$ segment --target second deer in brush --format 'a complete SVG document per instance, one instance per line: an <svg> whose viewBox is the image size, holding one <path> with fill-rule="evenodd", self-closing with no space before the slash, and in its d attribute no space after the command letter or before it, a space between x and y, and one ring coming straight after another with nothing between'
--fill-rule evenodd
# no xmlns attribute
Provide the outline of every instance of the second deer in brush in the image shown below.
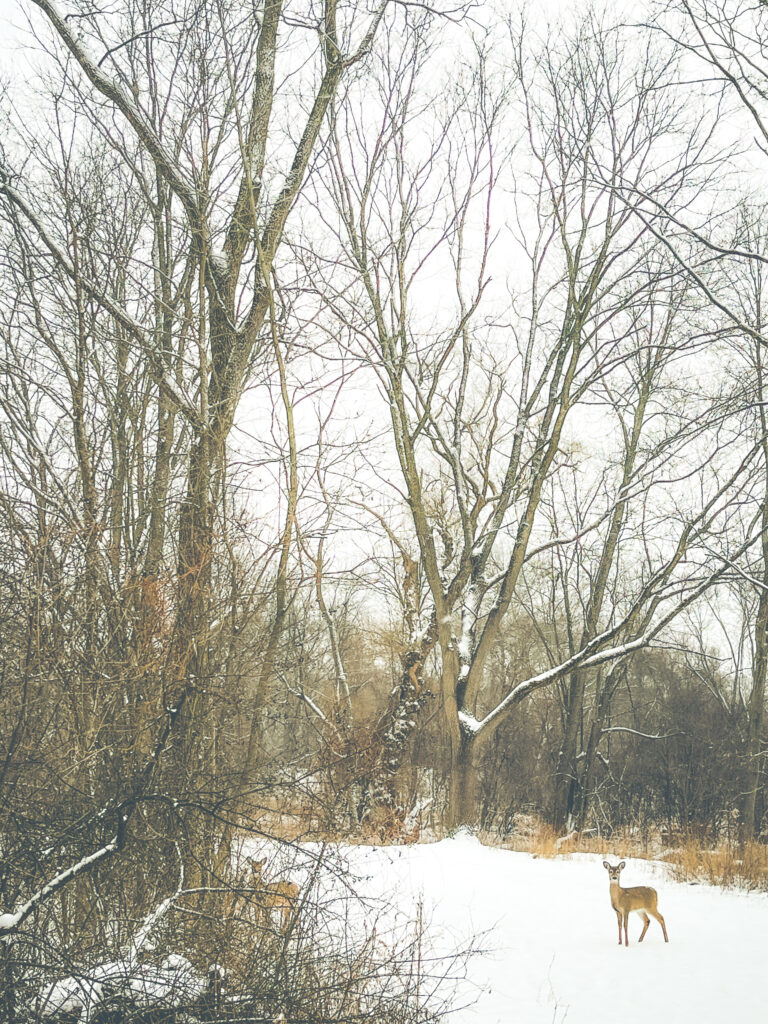
<svg viewBox="0 0 768 1024"><path fill-rule="evenodd" d="M260 914L270 918L273 911L278 911L281 916L281 932L286 933L297 905L300 891L298 885L292 881L280 880L269 883L264 882L263 875L263 870L266 863L266 857L258 861L248 857L251 873L251 884L254 890L253 900Z"/></svg>

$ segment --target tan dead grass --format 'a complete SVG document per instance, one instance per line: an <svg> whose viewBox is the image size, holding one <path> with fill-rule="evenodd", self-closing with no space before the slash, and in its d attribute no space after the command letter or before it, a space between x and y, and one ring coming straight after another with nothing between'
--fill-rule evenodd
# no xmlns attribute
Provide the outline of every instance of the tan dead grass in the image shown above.
<svg viewBox="0 0 768 1024"><path fill-rule="evenodd" d="M480 840L486 844L522 852L527 852L537 857L566 857L574 853L587 853L604 854L613 850L622 850L625 856L652 858L658 855L660 848L652 843L647 835L640 835L636 829L615 830L609 838L599 835L595 829L581 834L574 831L564 837L555 832L552 827L533 814L521 814L516 816L512 830L502 836L491 831L480 833Z"/></svg>
<svg viewBox="0 0 768 1024"><path fill-rule="evenodd" d="M742 844L733 839L715 844L705 839L682 835L663 828L640 831L633 828L613 831L609 837L591 833L560 836L536 815L517 815L512 831L503 835L493 831L480 831L479 838L482 843L546 858L568 857L576 853L589 853L613 857L629 857L666 862L671 878L680 882L703 883L752 891L768 891L768 844L754 841ZM253 816L261 831L291 841L315 840L355 844L396 845L437 841L440 836L426 829L414 829L405 834L396 830L389 834L364 829L352 836L330 829L294 808L263 808Z"/></svg>
<svg viewBox="0 0 768 1024"><path fill-rule="evenodd" d="M531 854L535 857L567 857L575 853L591 853L661 861L666 863L671 877L678 882L705 883L726 887L768 892L768 845L755 841L744 843L722 840L715 845L704 839L674 836L680 842L672 847L665 844L669 834L667 830L647 831L640 835L636 829L614 831L609 838L595 834L558 836L551 827L532 816L527 816L516 822L513 832L502 838L491 833L480 834L484 843Z"/></svg>
<svg viewBox="0 0 768 1024"><path fill-rule="evenodd" d="M768 891L768 848L765 844L753 841L740 844L735 842L728 844L723 843L713 848L693 840L688 840L679 849L666 851L660 858L668 863L671 876L678 881L700 881L725 887L730 887L754 891Z"/></svg>

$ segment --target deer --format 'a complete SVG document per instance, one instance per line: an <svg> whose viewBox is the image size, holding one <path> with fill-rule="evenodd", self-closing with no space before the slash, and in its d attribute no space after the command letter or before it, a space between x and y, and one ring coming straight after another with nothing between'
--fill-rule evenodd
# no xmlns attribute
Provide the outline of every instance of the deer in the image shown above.
<svg viewBox="0 0 768 1024"><path fill-rule="evenodd" d="M259 860L248 858L251 872L251 885L255 891L254 901L259 913L271 918L272 911L277 910L281 915L281 933L286 934L297 905L300 891L296 883L285 880L279 880L275 882L265 883L263 877L263 870L266 863L266 858Z"/></svg>
<svg viewBox="0 0 768 1024"><path fill-rule="evenodd" d="M609 888L611 904L617 916L618 924L618 943L622 945L622 921L624 930L624 944L628 947L627 925L630 912L638 912L644 919L644 926L638 942L642 942L650 923L649 914L660 923L664 936L665 943L669 941L664 918L657 910L658 894L654 888L645 886L623 888L619 883L620 874L625 866L625 861L621 861L616 867L604 860L603 865L609 874Z"/></svg>

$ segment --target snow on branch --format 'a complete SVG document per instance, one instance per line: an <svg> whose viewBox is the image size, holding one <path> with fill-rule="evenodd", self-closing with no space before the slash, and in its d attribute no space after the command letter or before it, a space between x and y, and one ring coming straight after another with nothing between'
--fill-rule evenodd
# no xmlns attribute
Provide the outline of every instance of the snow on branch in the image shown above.
<svg viewBox="0 0 768 1024"><path fill-rule="evenodd" d="M379 6L374 12L370 25L359 45L355 51L342 59L342 62L345 67L349 67L358 62L370 52L374 38L387 7L389 6L390 0L380 0Z"/></svg>
<svg viewBox="0 0 768 1024"><path fill-rule="evenodd" d="M153 749L150 753L143 768L134 782L132 794L121 802L109 802L96 816L96 820L103 819L108 813L115 812L117 817L116 834L112 840L94 852L83 857L74 864L60 872L38 890L24 903L14 911L0 914L0 941L14 933L33 912L35 908L67 885L75 878L111 856L123 848L129 821L152 779L160 756L170 736L179 713L187 697L183 693L175 708L167 710L165 724Z"/></svg>
<svg viewBox="0 0 768 1024"><path fill-rule="evenodd" d="M289 687L288 686L289 691L295 695L298 699L305 703L310 710L325 724L328 724L328 718L316 703L302 690L295 690Z"/></svg>
<svg viewBox="0 0 768 1024"><path fill-rule="evenodd" d="M146 942L152 930L182 893L184 888L184 864L178 843L174 843L179 861L179 880L175 891L168 897L159 903L145 919L141 926L131 941L128 956L129 965L134 963Z"/></svg>
<svg viewBox="0 0 768 1024"><path fill-rule="evenodd" d="M743 542L728 560L722 559L722 566L708 574L699 585L687 590L657 622L632 639L611 647L602 647L618 636L632 622L632 611L621 622L595 637L578 652L558 665L525 680L514 686L496 707L491 710L482 720L478 721L465 714L461 721L463 730L473 736L498 725L503 714L534 690L554 682L575 669L595 667L606 662L618 660L649 646L655 637L679 615L731 569L732 560L738 558L760 539L761 535L759 531Z"/></svg>
<svg viewBox="0 0 768 1024"><path fill-rule="evenodd" d="M727 557L708 546L704 546L706 550L715 557L723 561L740 577L758 590L768 591L768 586L760 580L748 573Z"/></svg>
<svg viewBox="0 0 768 1024"><path fill-rule="evenodd" d="M110 856L119 849L122 842L121 834L123 829L119 828L118 833L113 840L95 852L83 857L76 863L58 874L35 893L20 907L15 912L0 914L0 939L18 930L21 924L29 917L36 907L79 875Z"/></svg>
<svg viewBox="0 0 768 1024"><path fill-rule="evenodd" d="M463 732L469 735L474 735L480 730L481 724L473 715L463 710L459 710L458 715L460 726Z"/></svg>
<svg viewBox="0 0 768 1024"><path fill-rule="evenodd" d="M663 734L647 734L629 727L621 726L612 726L601 729L602 733L620 732L634 735L651 740L659 740L677 736L686 735L683 731L676 731Z"/></svg>
<svg viewBox="0 0 768 1024"><path fill-rule="evenodd" d="M525 680L513 687L502 701L480 721L476 722L472 730L476 735L494 724L510 708L519 702L532 691L552 683L577 667L591 667L606 661L618 659L646 646L650 640L646 634L618 646L605 649L590 656L590 651L598 647L600 642L605 642L612 633L603 633L575 655L558 665Z"/></svg>
<svg viewBox="0 0 768 1024"><path fill-rule="evenodd" d="M475 635L480 603L482 580L472 579L467 589L462 609L462 631L457 646L460 669L460 680L466 680L469 676L473 656L475 652Z"/></svg>

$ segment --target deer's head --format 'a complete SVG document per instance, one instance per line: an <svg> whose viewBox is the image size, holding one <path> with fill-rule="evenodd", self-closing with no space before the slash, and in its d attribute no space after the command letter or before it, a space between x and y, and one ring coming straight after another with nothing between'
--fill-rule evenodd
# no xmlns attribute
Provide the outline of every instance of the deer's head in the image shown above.
<svg viewBox="0 0 768 1024"><path fill-rule="evenodd" d="M622 870L625 866L625 862L621 861L618 865L612 866L608 861L604 861L603 865L609 874L609 878L611 882L619 882L619 877Z"/></svg>
<svg viewBox="0 0 768 1024"><path fill-rule="evenodd" d="M266 863L266 857L260 860L256 860L253 858L248 858L248 862L251 872L252 884L257 887L261 884L264 866Z"/></svg>

